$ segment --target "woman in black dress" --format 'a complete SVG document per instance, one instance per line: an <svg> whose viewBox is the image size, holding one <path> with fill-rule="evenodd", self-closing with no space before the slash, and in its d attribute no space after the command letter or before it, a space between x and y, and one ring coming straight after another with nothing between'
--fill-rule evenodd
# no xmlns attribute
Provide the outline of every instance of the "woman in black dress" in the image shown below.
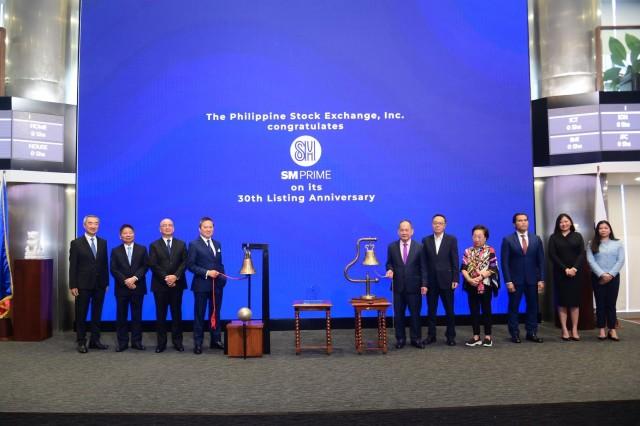
<svg viewBox="0 0 640 426"><path fill-rule="evenodd" d="M576 232L571 218L568 214L562 213L557 217L554 232L549 239L548 250L553 269L553 274L559 317L562 330L562 340L566 341L570 340L579 341L578 326L581 283L577 273L581 268L585 257L584 240L580 233ZM567 328L567 318L569 312L572 326L571 334Z"/></svg>

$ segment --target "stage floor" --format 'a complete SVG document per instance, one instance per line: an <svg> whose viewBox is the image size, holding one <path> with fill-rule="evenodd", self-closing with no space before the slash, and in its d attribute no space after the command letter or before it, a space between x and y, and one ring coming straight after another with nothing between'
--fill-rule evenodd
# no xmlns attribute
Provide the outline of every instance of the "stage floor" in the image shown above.
<svg viewBox="0 0 640 426"><path fill-rule="evenodd" d="M0 411L30 413L130 413L255 414L385 410L625 400L640 400L640 324L621 320L620 342L596 340L596 331L583 331L581 342L562 342L559 337L559 330L543 323L538 334L546 340L543 344L528 342L513 344L508 339L505 325L495 326L494 348L464 347L464 341L469 337L470 327L458 327L457 347L449 347L444 344L441 327L438 343L421 350L408 346L401 350L394 349L393 329L389 329L390 349L388 354L375 353L355 354L353 330L334 330L334 353L329 356L320 351L295 355L293 331L272 333L272 355L252 359L228 358L220 351L206 349L200 357L192 353L191 333L186 335L185 352L179 353L170 348L162 354L154 354L155 334L144 334L145 352L130 350L120 353L113 352L115 335L107 332L102 341L110 345L109 351L91 350L86 356L76 352L73 333L64 333L42 342L0 342L1 382ZM303 331L303 343L322 343L323 331ZM373 339L377 331L367 328L365 338Z"/></svg>

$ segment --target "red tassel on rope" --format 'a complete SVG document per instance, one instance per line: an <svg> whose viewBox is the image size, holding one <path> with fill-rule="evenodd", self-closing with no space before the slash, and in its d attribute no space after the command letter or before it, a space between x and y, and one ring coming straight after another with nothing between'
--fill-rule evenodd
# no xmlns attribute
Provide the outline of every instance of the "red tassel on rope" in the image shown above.
<svg viewBox="0 0 640 426"><path fill-rule="evenodd" d="M212 278L212 296L213 308L212 313L210 318L211 328L213 330L215 330L217 325L216 314L217 306L216 308L215 293L215 280L216 279Z"/></svg>

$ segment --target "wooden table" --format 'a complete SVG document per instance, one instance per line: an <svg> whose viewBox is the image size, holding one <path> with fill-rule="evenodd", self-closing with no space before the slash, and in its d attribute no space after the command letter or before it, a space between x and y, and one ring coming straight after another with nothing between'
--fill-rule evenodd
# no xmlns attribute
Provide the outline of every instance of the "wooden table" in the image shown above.
<svg viewBox="0 0 640 426"><path fill-rule="evenodd" d="M332 351L331 328L331 315L330 313L332 305L331 300L295 300L293 303L295 318L295 345L296 355L299 355L303 349L325 349L328 355L330 355ZM301 344L300 321L300 311L324 311L326 318L326 344L324 345L309 346L309 345L303 347Z"/></svg>
<svg viewBox="0 0 640 426"><path fill-rule="evenodd" d="M354 309L355 313L355 348L358 354L362 354L365 350L382 351L385 355L387 352L386 310L390 307L391 303L386 298L377 298L369 300L357 298L353 298L350 302ZM363 339L362 330L362 311L367 311L372 310L377 311L378 321L378 338L375 346L367 347Z"/></svg>

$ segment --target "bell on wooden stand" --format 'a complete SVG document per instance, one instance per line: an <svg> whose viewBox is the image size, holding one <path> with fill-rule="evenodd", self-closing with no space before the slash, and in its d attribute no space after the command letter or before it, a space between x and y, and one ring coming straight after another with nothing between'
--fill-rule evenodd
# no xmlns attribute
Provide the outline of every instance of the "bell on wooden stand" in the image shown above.
<svg viewBox="0 0 640 426"><path fill-rule="evenodd" d="M360 247L362 242L366 242L365 246L365 256L362 265L367 266L376 266L380 264L375 255L374 249L377 238L373 237L366 237L362 238L359 238L356 243L356 256L352 261L348 263L344 270L344 276L348 281L356 283L365 283L365 294L361 296L361 299L368 300L372 300L376 298L375 295L371 294L370 287L371 282L378 283L380 278L370 276L368 270L365 274L365 278L351 278L348 273L350 268L358 262L360 255Z"/></svg>

